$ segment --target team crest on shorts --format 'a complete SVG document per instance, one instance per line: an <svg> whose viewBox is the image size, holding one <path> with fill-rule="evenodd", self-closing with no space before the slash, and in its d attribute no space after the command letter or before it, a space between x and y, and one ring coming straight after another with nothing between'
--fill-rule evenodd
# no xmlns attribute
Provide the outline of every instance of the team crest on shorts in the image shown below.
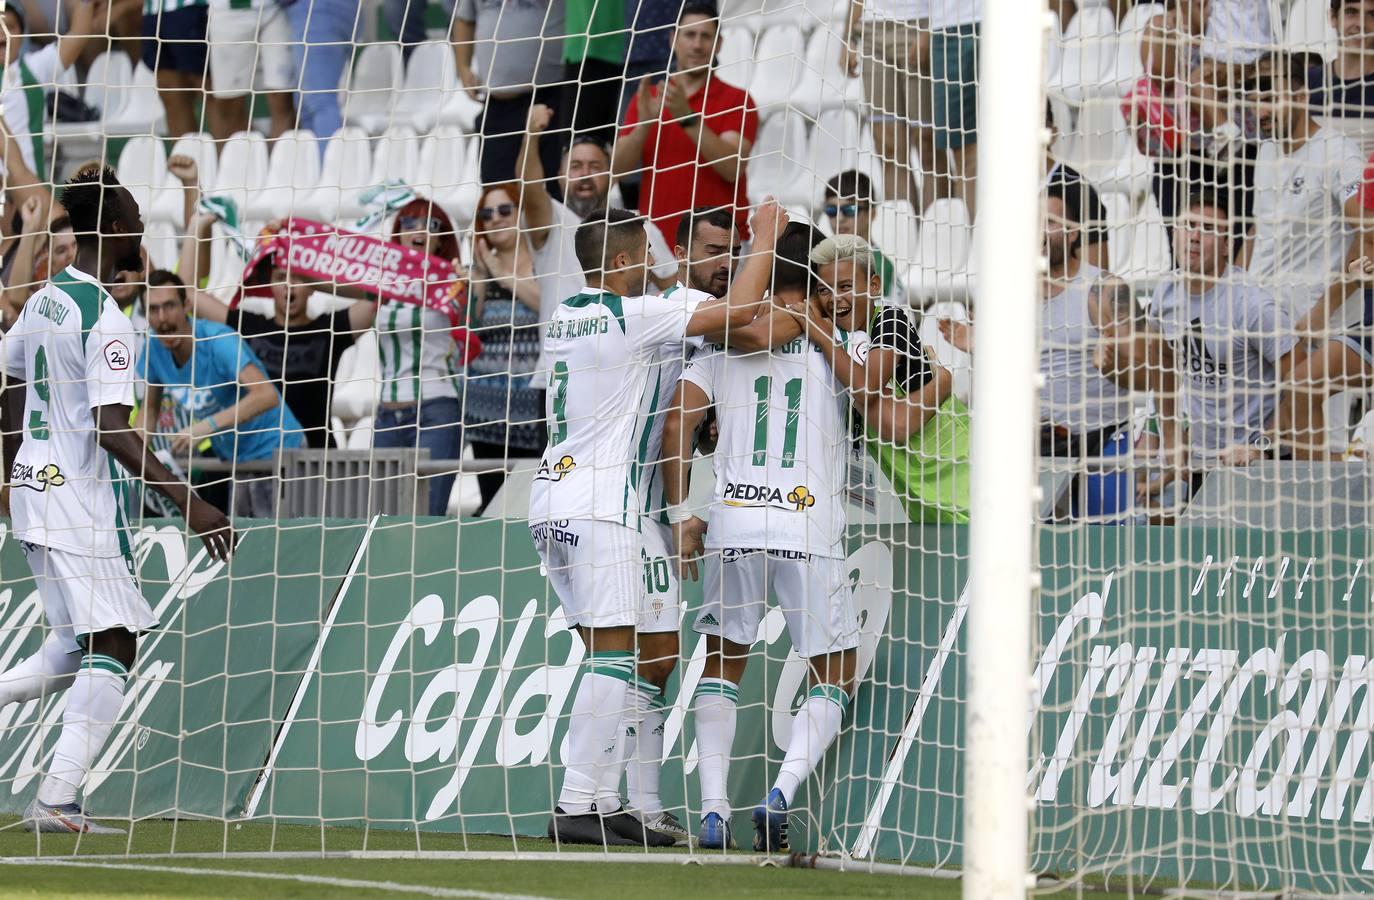
<svg viewBox="0 0 1374 900"><path fill-rule="evenodd" d="M541 462L540 466L536 473L535 478L556 482L560 481L577 466L575 459L570 455L563 455L551 468L545 463Z"/></svg>

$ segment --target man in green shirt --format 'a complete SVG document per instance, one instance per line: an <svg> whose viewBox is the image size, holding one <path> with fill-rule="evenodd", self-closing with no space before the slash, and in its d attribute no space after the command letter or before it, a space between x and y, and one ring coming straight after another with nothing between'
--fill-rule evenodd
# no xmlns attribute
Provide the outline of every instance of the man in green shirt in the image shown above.
<svg viewBox="0 0 1374 900"><path fill-rule="evenodd" d="M624 3L618 0L565 0L566 37L563 42L564 81L560 103L561 126L570 126L574 135L596 134L609 146L614 140L624 82L627 48Z"/></svg>
<svg viewBox="0 0 1374 900"><path fill-rule="evenodd" d="M855 235L868 244L872 257L874 269L881 282L881 297L896 302L904 302L904 291L896 275L894 264L870 241L871 215L874 198L871 180L867 174L854 170L848 170L828 179L823 207L833 233L837 235Z"/></svg>
<svg viewBox="0 0 1374 900"><path fill-rule="evenodd" d="M848 234L825 239L812 250L811 261L820 279L816 304L844 331L867 331L872 345L864 369L865 384L850 384L854 405L864 418L868 449L893 486L913 522L967 522L969 504L969 412L953 391L953 374L926 359L916 325L907 306L878 299L881 280L871 247L859 236Z"/></svg>

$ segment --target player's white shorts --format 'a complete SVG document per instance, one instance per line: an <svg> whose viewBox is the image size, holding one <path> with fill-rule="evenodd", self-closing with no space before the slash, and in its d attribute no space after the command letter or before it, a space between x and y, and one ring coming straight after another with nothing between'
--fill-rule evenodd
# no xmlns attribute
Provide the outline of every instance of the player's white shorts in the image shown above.
<svg viewBox="0 0 1374 900"><path fill-rule="evenodd" d="M259 72L258 86L265 91L282 91L295 87L295 65L292 54L292 34L285 12L273 2L257 8L239 9L211 6L208 16L207 37L213 96L227 98L242 96L253 90L255 74Z"/></svg>
<svg viewBox="0 0 1374 900"><path fill-rule="evenodd" d="M805 658L856 648L859 642L859 623L843 559L786 551L767 551L759 549L709 550L705 557L704 599L693 628L697 633L717 635L731 642L750 646L756 639L758 627L765 614L770 588L784 616L794 648Z"/></svg>
<svg viewBox="0 0 1374 900"><path fill-rule="evenodd" d="M596 628L636 626L644 585L641 535L637 530L612 522L584 519L531 522L529 527L534 546L546 568L548 578L561 602L569 627L577 625Z"/></svg>
<svg viewBox="0 0 1374 900"><path fill-rule="evenodd" d="M673 545L671 526L645 518L641 520L644 561L642 600L637 630L643 633L677 632L681 624L680 589L676 567L672 559Z"/></svg>
<svg viewBox="0 0 1374 900"><path fill-rule="evenodd" d="M128 561L123 557L96 558L22 542L21 546L35 580L48 626L59 634L68 653L81 650L78 638L110 629L123 628L138 634L156 627L159 622L138 587Z"/></svg>

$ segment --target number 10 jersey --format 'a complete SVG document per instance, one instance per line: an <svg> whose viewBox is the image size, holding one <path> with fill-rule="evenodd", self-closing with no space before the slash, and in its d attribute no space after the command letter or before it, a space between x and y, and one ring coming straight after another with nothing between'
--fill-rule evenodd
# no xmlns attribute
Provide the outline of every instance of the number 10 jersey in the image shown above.
<svg viewBox="0 0 1374 900"><path fill-rule="evenodd" d="M712 549L763 549L842 557L845 524L844 495L850 439L848 394L818 349L801 337L768 352L741 354L710 346L688 362L681 377L703 389L717 411L719 437L714 457L715 486L705 546ZM835 333L852 358L862 364L869 352L866 333Z"/></svg>

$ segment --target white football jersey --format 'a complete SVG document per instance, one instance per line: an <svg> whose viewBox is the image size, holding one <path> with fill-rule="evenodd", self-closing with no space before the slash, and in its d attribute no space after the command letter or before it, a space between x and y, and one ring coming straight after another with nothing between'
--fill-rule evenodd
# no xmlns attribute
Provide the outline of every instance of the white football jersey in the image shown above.
<svg viewBox="0 0 1374 900"><path fill-rule="evenodd" d="M655 348L648 377L650 387L640 414L648 420L647 439L638 488L641 514L661 524L669 525L663 488L663 468L660 463L664 423L685 363L705 343L702 337L690 337L682 341L665 344ZM683 286L680 282L664 293L663 298L679 303L690 302L693 306L716 299L712 294Z"/></svg>
<svg viewBox="0 0 1374 900"><path fill-rule="evenodd" d="M654 296L624 298L611 293L589 288L559 305L546 327L543 351L551 366L546 406L549 439L531 488L529 515L531 522L571 519L595 519L615 522L638 529L641 502L639 496L640 472L647 460L650 420L641 411L658 406L652 391L671 393L674 386L653 378L656 360L666 345L683 344L687 323L700 300L671 300Z"/></svg>
<svg viewBox="0 0 1374 900"><path fill-rule="evenodd" d="M848 393L827 364L822 353L802 336L767 353L738 354L711 347L688 362L681 377L701 388L716 408L719 436L714 456L715 486L705 546L714 549L766 549L842 557L845 523L844 494L850 438ZM865 333L835 333L856 362L867 360L869 341Z"/></svg>
<svg viewBox="0 0 1374 900"><path fill-rule="evenodd" d="M130 554L123 502L124 474L98 443L94 409L106 405L134 405L136 335L132 323L96 279L70 266L30 297L3 343L4 367L10 375L27 381L22 440L10 477L10 502L17 539L50 548L100 558Z"/></svg>

